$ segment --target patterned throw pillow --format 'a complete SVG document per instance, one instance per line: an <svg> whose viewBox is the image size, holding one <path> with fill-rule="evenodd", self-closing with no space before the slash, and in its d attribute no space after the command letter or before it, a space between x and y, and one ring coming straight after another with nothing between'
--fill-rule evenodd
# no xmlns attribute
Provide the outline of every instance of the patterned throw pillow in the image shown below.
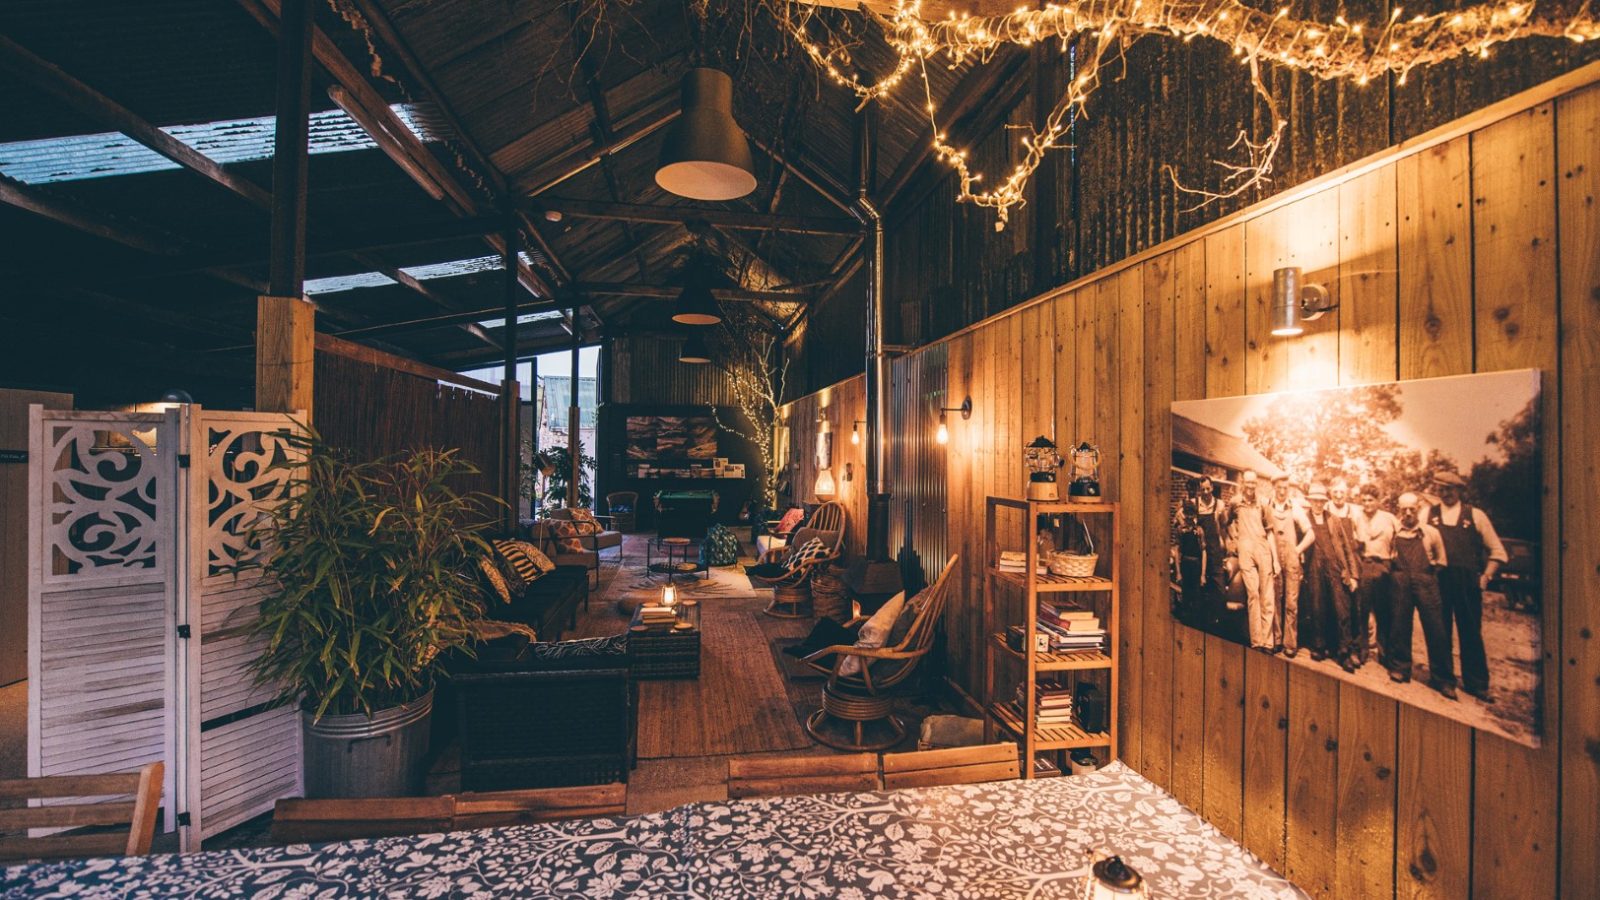
<svg viewBox="0 0 1600 900"><path fill-rule="evenodd" d="M571 521L592 524L598 524L593 512L586 508L570 508L568 511Z"/></svg>
<svg viewBox="0 0 1600 900"><path fill-rule="evenodd" d="M579 526L573 522L562 520L552 520L550 524L557 551L561 553L581 553L586 550L581 540Z"/></svg>
<svg viewBox="0 0 1600 900"><path fill-rule="evenodd" d="M817 560L828 555L828 550L821 540L814 538L797 547L789 556L786 562L787 571L792 573Z"/></svg>
<svg viewBox="0 0 1600 900"><path fill-rule="evenodd" d="M529 668L550 670L557 669L613 668L626 664L629 646L627 634L620 634L606 637L534 643L529 645L522 658Z"/></svg>
<svg viewBox="0 0 1600 900"><path fill-rule="evenodd" d="M529 585L543 574L554 569L554 565L542 551L524 541L498 539L491 542L513 594L520 595Z"/></svg>
<svg viewBox="0 0 1600 900"><path fill-rule="evenodd" d="M509 604L512 600L510 588L506 580L493 560L486 555L478 558L478 566L482 577L489 593L504 603Z"/></svg>
<svg viewBox="0 0 1600 900"><path fill-rule="evenodd" d="M790 534L800 523L804 517L804 510L798 507L793 507L784 513L777 525L774 533L781 535Z"/></svg>

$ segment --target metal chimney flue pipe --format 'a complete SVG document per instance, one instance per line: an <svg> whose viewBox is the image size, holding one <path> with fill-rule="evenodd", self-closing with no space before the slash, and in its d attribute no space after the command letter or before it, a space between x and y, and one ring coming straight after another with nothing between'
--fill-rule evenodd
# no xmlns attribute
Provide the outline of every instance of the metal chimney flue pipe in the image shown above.
<svg viewBox="0 0 1600 900"><path fill-rule="evenodd" d="M883 337L883 287L884 231L882 217L870 198L876 169L875 144L878 114L877 103L871 103L862 113L858 125L858 186L854 213L862 225L867 278L866 303L865 419L867 426L866 479L869 492L866 551L868 560L888 560L888 519L891 490L885 463L888 430L883 394L887 371Z"/></svg>

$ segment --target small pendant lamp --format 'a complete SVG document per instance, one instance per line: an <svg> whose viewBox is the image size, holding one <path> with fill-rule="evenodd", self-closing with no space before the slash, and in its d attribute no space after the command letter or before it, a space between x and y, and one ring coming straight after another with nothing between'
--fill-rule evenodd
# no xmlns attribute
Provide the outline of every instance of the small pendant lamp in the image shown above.
<svg viewBox="0 0 1600 900"><path fill-rule="evenodd" d="M697 280L690 283L679 296L672 317L673 321L682 324L696 326L711 326L719 324L722 320L721 311L709 287L702 281Z"/></svg>
<svg viewBox="0 0 1600 900"><path fill-rule="evenodd" d="M697 334L691 333L681 345L678 362L688 364L709 364L711 360L704 341Z"/></svg>
<svg viewBox="0 0 1600 900"><path fill-rule="evenodd" d="M691 68L682 81L682 115L669 126L662 145L655 180L661 188L676 195L697 200L724 201L746 196L756 188L754 166L748 139L732 115L732 80L727 74L714 68Z"/></svg>

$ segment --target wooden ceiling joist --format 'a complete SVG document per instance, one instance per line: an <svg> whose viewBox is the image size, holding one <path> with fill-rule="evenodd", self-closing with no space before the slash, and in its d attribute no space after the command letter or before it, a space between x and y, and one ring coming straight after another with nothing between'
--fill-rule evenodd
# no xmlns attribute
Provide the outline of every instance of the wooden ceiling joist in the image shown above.
<svg viewBox="0 0 1600 900"><path fill-rule="evenodd" d="M540 213L551 211L578 218L607 219L643 223L686 226L697 223L718 227L748 230L773 230L799 234L828 235L855 235L861 228L854 220L838 217L775 215L753 212L683 206L664 207L641 204L546 198L529 202L531 210Z"/></svg>
<svg viewBox="0 0 1600 900"><path fill-rule="evenodd" d="M196 173L263 208L271 204L270 192L252 182L226 170L219 164L170 135L130 110L6 37L0 34L0 66L21 80L48 94L87 117L127 136L182 167Z"/></svg>
<svg viewBox="0 0 1600 900"><path fill-rule="evenodd" d="M683 291L683 286L656 285L622 282L579 282L574 285L575 289L586 294L603 294L664 299L676 299ZM713 289L713 293L718 299L740 302L769 302L808 303L814 295L807 293L760 290L751 290L740 288Z"/></svg>
<svg viewBox="0 0 1600 900"><path fill-rule="evenodd" d="M850 198L852 193L831 176L814 168L800 159L793 159L780 153L758 138L750 135L750 142L784 169L825 199L847 214L853 215L853 208Z"/></svg>

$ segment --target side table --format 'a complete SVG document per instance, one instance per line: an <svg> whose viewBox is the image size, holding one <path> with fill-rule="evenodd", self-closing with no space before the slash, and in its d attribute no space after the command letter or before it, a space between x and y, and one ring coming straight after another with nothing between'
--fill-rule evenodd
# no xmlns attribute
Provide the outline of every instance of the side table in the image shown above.
<svg viewBox="0 0 1600 900"><path fill-rule="evenodd" d="M644 625L641 620L641 611L636 609L630 621L629 646L632 674L635 680L680 679L697 679L700 672L701 631L697 628L681 630L665 625Z"/></svg>

